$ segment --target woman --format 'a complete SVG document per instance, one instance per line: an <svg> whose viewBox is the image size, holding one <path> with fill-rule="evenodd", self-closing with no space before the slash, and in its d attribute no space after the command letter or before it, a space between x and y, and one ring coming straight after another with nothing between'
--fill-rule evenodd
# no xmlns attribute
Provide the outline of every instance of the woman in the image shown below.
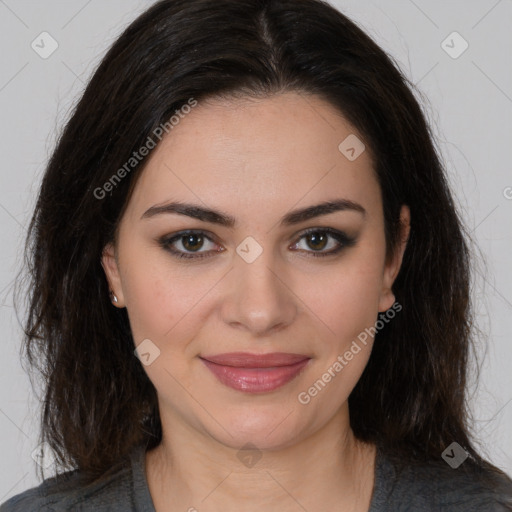
<svg viewBox="0 0 512 512"><path fill-rule="evenodd" d="M405 78L381 49L351 21L325 3L314 0L162 0L129 25L97 69L65 129L46 170L28 238L32 302L26 324L26 350L31 365L39 366L46 381L41 440L50 446L64 473L9 500L0 510L293 511L512 510L512 481L480 456L470 439L465 389L468 357L472 340L469 277L470 257L466 237L424 118Z"/></svg>

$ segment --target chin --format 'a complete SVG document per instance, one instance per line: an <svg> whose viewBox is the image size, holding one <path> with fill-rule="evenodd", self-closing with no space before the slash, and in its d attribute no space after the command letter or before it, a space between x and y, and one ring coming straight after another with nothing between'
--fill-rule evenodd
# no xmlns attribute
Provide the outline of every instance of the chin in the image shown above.
<svg viewBox="0 0 512 512"><path fill-rule="evenodd" d="M294 414L280 404L273 406L268 406L263 410L258 411L249 405L247 410L214 416L224 428L215 422L207 421L212 429L208 429L210 435L223 444L237 450L249 443L261 450L276 450L285 448L293 444L297 440L298 434L304 426L298 425Z"/></svg>

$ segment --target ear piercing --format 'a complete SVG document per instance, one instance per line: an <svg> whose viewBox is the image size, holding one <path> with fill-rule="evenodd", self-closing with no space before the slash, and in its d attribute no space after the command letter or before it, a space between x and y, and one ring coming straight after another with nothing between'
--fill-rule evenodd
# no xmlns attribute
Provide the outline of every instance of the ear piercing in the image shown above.
<svg viewBox="0 0 512 512"><path fill-rule="evenodd" d="M116 295L112 292L114 291L110 291L109 293L111 301L114 303L118 303L118 299Z"/></svg>

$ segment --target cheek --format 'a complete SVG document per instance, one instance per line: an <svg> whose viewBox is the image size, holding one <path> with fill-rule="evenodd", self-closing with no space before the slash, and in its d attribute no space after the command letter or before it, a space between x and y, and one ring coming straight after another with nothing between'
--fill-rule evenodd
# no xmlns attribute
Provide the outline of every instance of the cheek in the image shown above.
<svg viewBox="0 0 512 512"><path fill-rule="evenodd" d="M338 265L332 267L323 275L308 283L304 291L309 306L319 319L324 327L323 332L331 338L337 350L358 336L366 327L373 326L377 318L382 282L382 270L381 255L374 252L361 250L353 253Z"/></svg>
<svg viewBox="0 0 512 512"><path fill-rule="evenodd" d="M166 255L158 254L158 250L145 251L135 246L128 245L123 249L128 256L120 267L124 269L122 277L126 306L134 339L136 344L146 338L153 339L159 344L176 329L180 326L181 320L193 309L194 303L199 300L201 292L197 287L192 287L183 276L175 272L171 273L169 263L165 259Z"/></svg>
<svg viewBox="0 0 512 512"><path fill-rule="evenodd" d="M310 293L310 303L321 320L320 324L328 327L317 330L315 345L318 361L311 380L305 384L311 387L303 390L308 395L318 422L326 421L333 410L337 410L347 399L359 380L369 359L373 345L373 327L378 317L378 300L380 288L380 274L375 270L376 266L359 259L357 264L346 267L346 273L342 270L330 275L328 292L321 293L319 289L315 287L315 293Z"/></svg>
<svg viewBox="0 0 512 512"><path fill-rule="evenodd" d="M142 367L162 397L173 404L183 403L183 386L193 390L193 380L190 372L188 351L201 323L201 298L208 290L207 283L196 286L177 272L170 273L168 264L162 263L161 258L153 256L153 260L148 257L137 262L133 259L124 267L129 269L124 277L124 290L128 315L135 346L139 346L143 341L151 354L151 361ZM144 340L151 340L150 344Z"/></svg>

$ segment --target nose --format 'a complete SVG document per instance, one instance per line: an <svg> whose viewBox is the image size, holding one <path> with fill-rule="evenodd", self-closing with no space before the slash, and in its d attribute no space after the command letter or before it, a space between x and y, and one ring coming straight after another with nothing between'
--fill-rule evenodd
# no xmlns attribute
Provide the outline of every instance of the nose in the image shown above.
<svg viewBox="0 0 512 512"><path fill-rule="evenodd" d="M254 336L261 337L282 329L291 324L297 315L299 299L288 282L285 270L277 266L272 260L271 254L264 251L253 263L248 263L236 255L233 269L229 274L229 278L226 284L226 292L221 308L223 321L232 327L244 330Z"/></svg>

